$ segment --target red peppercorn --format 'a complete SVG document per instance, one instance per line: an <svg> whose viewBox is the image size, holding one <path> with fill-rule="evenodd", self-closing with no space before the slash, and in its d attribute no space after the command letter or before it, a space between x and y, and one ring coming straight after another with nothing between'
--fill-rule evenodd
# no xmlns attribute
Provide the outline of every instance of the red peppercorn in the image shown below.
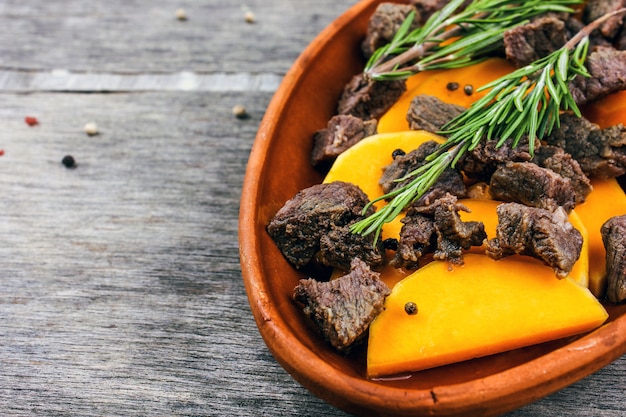
<svg viewBox="0 0 626 417"><path fill-rule="evenodd" d="M34 126L38 124L38 119L35 117L30 116L26 116L25 119L24 118L26 124L30 126Z"/></svg>

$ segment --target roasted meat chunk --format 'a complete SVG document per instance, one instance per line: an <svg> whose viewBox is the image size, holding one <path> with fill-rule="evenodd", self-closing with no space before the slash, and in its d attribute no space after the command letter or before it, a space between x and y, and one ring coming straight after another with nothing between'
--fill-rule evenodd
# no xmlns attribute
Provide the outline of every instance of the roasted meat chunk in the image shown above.
<svg viewBox="0 0 626 417"><path fill-rule="evenodd" d="M446 260L458 264L463 264L462 249L468 249L472 246L480 246L486 238L483 222L463 222L460 218L458 211L470 211L467 207L460 203L455 196L448 194L427 205L423 206L410 206L403 221L397 253L390 263L394 266L410 269L418 267L420 259L427 253L433 253L433 258L439 260Z"/></svg>
<svg viewBox="0 0 626 417"><path fill-rule="evenodd" d="M353 77L349 83L344 88L338 104L338 114L349 114L364 120L375 119L379 119L399 98L406 90L406 81L402 80L382 81L375 81L369 78L363 73L359 73Z"/></svg>
<svg viewBox="0 0 626 417"><path fill-rule="evenodd" d="M575 194L575 203L579 204L583 202L592 190L591 182L582 170L578 162L569 154L565 152L562 148L547 145L539 147L536 151L532 161L541 167L546 168L570 180Z"/></svg>
<svg viewBox="0 0 626 417"><path fill-rule="evenodd" d="M582 105L604 97L612 93L626 89L626 51L622 51L609 47L602 47L591 53L586 59L585 64L590 74L590 77L584 77L579 75L570 82L569 87L575 102L579 105Z"/></svg>
<svg viewBox="0 0 626 417"><path fill-rule="evenodd" d="M552 212L546 209L531 207L516 203L503 203L497 207L498 223L496 230L496 237L488 241L486 254L494 259L499 259L514 254L519 254L531 256L541 260L548 265L552 267L559 278L563 278L571 271L581 252L583 240L582 234L569 223L565 210L559 208Z"/></svg>
<svg viewBox="0 0 626 417"><path fill-rule="evenodd" d="M439 145L434 141L429 141L424 143L416 149L406 154L396 156L391 164L385 167L379 183L386 194L409 183L411 178L401 181L405 176L426 163L426 158L436 150ZM466 192L466 188L461 173L453 168L447 168L440 176L433 186L419 199L418 204L427 204L448 193L462 198Z"/></svg>
<svg viewBox="0 0 626 417"><path fill-rule="evenodd" d="M564 21L553 15L548 15L509 30L504 33L504 41L506 58L518 67L522 67L548 55L563 46L567 40L566 26Z"/></svg>
<svg viewBox="0 0 626 417"><path fill-rule="evenodd" d="M390 291L386 284L380 279L380 274L373 271L360 259L356 258L351 263L350 273L341 277L327 282L321 282L311 278L300 280L294 291L294 300L304 305L304 312L316 325L326 340L338 350L345 351L363 338L367 331L371 322L384 309L384 301Z"/></svg>
<svg viewBox="0 0 626 417"><path fill-rule="evenodd" d="M626 215L613 217L603 224L601 231L603 242L606 249L607 289L606 297L612 302L618 303L626 300Z"/></svg>
<svg viewBox="0 0 626 417"><path fill-rule="evenodd" d="M429 18L436 12L440 10L449 3L449 0L410 0L409 3L413 5L419 12L421 17L422 23L426 21ZM464 9L472 1L467 0L456 10L460 11Z"/></svg>
<svg viewBox="0 0 626 417"><path fill-rule="evenodd" d="M588 0L583 11L583 19L587 24L601 17L606 14L617 11L622 8L626 7L626 0ZM624 24L624 15L619 16L615 16L606 21L600 28L600 33L606 38L611 39L615 38Z"/></svg>
<svg viewBox="0 0 626 417"><path fill-rule="evenodd" d="M464 111L464 107L444 102L438 98L430 95L421 94L414 97L410 104L407 114L407 119L410 129L415 130L424 130L436 133L441 130L444 125L449 122Z"/></svg>
<svg viewBox="0 0 626 417"><path fill-rule="evenodd" d="M427 254L433 252L436 247L437 239L433 219L426 216L411 213L402 219L403 226L402 226L395 256L391 260L390 264L396 268L417 269L420 265L420 260Z"/></svg>
<svg viewBox="0 0 626 417"><path fill-rule="evenodd" d="M365 236L350 233L350 225L363 218L361 212L369 200L359 187L350 183L337 181L331 183L314 185L299 192L282 207L271 220L267 228L268 232L287 260L297 268L303 267L316 259L324 265L349 270L352 257L358 257L370 265L379 265L383 262L381 242L374 246L373 234ZM348 241L342 241L338 236L350 237ZM365 215L371 215L375 209L370 209ZM342 247L333 247L338 244Z"/></svg>
<svg viewBox="0 0 626 417"><path fill-rule="evenodd" d="M379 48L390 42L404 21L412 11L416 13L412 28L418 27L421 19L419 13L415 7L411 5L384 2L378 6L369 21L365 40L363 42L361 48L364 56L368 58Z"/></svg>
<svg viewBox="0 0 626 417"><path fill-rule="evenodd" d="M467 177L476 180L488 182L497 168L509 162L526 162L532 159L529 149L528 138L522 138L517 146L513 146L513 139L509 138L499 147L496 140L482 141L473 149L467 152L459 162L457 166ZM539 141L535 145L536 150L539 146Z"/></svg>
<svg viewBox="0 0 626 417"><path fill-rule="evenodd" d="M563 113L560 118L560 127L556 129L545 139L548 144L562 148L578 162L583 172L589 177L608 178L620 176L626 173L626 127L620 124L603 129L584 118L580 118L571 113Z"/></svg>
<svg viewBox="0 0 626 417"><path fill-rule="evenodd" d="M561 206L568 212L575 206L576 194L570 179L564 177L549 169L541 167L531 162L510 162L497 169L491 177L490 186L490 193L494 199L504 201L521 203L529 206L547 209L552 211Z"/></svg>
<svg viewBox="0 0 626 417"><path fill-rule="evenodd" d="M365 121L359 118L349 115L336 115L329 120L326 128L319 131L314 135L314 144L311 156L311 161L312 165L317 166L324 163L330 163L336 159L340 154L364 138L372 135L376 133L377 124L376 120L369 120Z"/></svg>

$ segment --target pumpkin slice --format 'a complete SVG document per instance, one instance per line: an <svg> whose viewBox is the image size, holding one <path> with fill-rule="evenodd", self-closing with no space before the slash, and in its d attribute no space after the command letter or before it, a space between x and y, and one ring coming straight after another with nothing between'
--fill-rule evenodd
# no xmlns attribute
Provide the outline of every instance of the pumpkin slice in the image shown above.
<svg viewBox="0 0 626 417"><path fill-rule="evenodd" d="M601 325L608 317L606 310L589 291L568 278L557 280L552 269L532 259L516 256L495 261L483 255L468 254L462 267L439 261L432 262L398 283L386 300L385 309L370 326L367 359L367 373L369 377L377 377L427 369L574 335L591 330ZM417 314L407 314L404 306L410 302L415 303Z"/></svg>
<svg viewBox="0 0 626 417"><path fill-rule="evenodd" d="M593 190L587 197L586 201L576 207L576 211L588 231L589 253L589 288L596 297L602 298L606 290L606 253L601 234L601 227L610 217L626 214L626 195L615 179L591 179Z"/></svg>
<svg viewBox="0 0 626 417"><path fill-rule="evenodd" d="M445 138L426 131L408 131L372 135L363 139L337 157L326 176L323 182L343 181L352 183L359 186L366 195L372 200L383 195L382 187L378 183L384 167L388 165L393 161L392 154L396 149L401 149L407 153L417 148L424 143L433 140L443 144ZM378 206L384 204L379 202Z"/></svg>

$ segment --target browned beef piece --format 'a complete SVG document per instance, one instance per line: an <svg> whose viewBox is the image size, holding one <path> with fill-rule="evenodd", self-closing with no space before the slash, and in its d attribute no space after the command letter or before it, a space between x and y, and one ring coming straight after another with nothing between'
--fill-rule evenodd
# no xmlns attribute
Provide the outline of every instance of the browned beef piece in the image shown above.
<svg viewBox="0 0 626 417"><path fill-rule="evenodd" d="M579 204L585 201L587 197L592 190L591 182L582 170L579 164L571 155L567 153L561 148L554 146L544 145L537 149L532 161L540 166L551 170L565 178L569 178L573 187L575 194L575 203Z"/></svg>
<svg viewBox="0 0 626 417"><path fill-rule="evenodd" d="M434 14L434 13L442 8L449 3L449 0L411 0L409 3L413 5L419 12L423 23ZM459 11L463 10L471 1L467 0L458 10Z"/></svg>
<svg viewBox="0 0 626 417"><path fill-rule="evenodd" d="M423 144L418 148L404 155L400 155L395 157L392 163L385 167L379 183L386 194L410 182L411 178L404 181L395 181L404 177L409 173L418 168L426 163L425 159L440 146L434 141L430 141ZM464 197L466 190L462 175L456 170L448 167L440 176L433 186L419 200L419 204L424 204L434 200L448 193L460 197Z"/></svg>
<svg viewBox="0 0 626 417"><path fill-rule="evenodd" d="M570 179L562 176L549 169L543 168L531 162L511 162L499 167L491 177L490 186L490 193L494 199L510 202L515 202L552 211L560 206L569 212L575 205L576 195Z"/></svg>
<svg viewBox="0 0 626 417"><path fill-rule="evenodd" d="M421 94L413 98L406 116L410 129L415 130L424 130L436 133L441 130L442 127L464 111L464 107L444 102L438 98L430 95Z"/></svg>
<svg viewBox="0 0 626 417"><path fill-rule="evenodd" d="M583 13L583 20L585 23L589 23L599 18L608 13L616 11L622 8L626 7L626 0L588 0ZM623 24L624 15L611 18L600 26L600 33L605 37L609 39L615 38Z"/></svg>
<svg viewBox="0 0 626 417"><path fill-rule="evenodd" d="M626 215L613 217L603 224L601 231L603 241L606 251L607 281L607 290L606 297L612 302L618 303L626 300Z"/></svg>
<svg viewBox="0 0 626 417"><path fill-rule="evenodd" d="M613 47L613 43L603 36L597 31L593 31L589 36L590 41L590 45L589 50L593 51L599 47ZM585 24L575 16L569 16L565 21L567 34L567 38L570 39L571 38L582 29L584 28Z"/></svg>
<svg viewBox="0 0 626 417"><path fill-rule="evenodd" d="M436 246L437 236L432 218L421 215L411 212L411 216L407 215L402 221L403 225L401 229L400 238L395 256L389 263L396 268L417 269L420 265L420 261L424 255L434 252Z"/></svg>
<svg viewBox="0 0 626 417"><path fill-rule="evenodd" d="M563 148L568 153L578 162L583 172L589 177L608 178L620 176L626 173L626 129L622 124L603 129L583 118L578 118L575 114L566 113L560 116L560 127L556 129L545 139L548 144Z"/></svg>
<svg viewBox="0 0 626 417"><path fill-rule="evenodd" d="M549 15L537 19L531 22L521 25L509 30L504 33L504 41L506 58L518 67L522 67L550 54L564 45L567 41L567 35L565 22L554 15Z"/></svg>
<svg viewBox="0 0 626 417"><path fill-rule="evenodd" d="M357 258L351 263L351 269L348 274L334 280L326 282L320 282L313 279L301 280L294 292L294 300L304 305L303 311L317 326L324 337L332 346L341 351L346 351L357 342L363 339L372 321L384 308L384 301L390 291L386 284L380 279L380 274L372 271L364 262Z"/></svg>
<svg viewBox="0 0 626 417"><path fill-rule="evenodd" d="M486 238L483 222L464 222L460 220L459 211L470 211L467 207L460 203L455 196L448 194L428 205L422 206L411 206L403 220L398 249L394 258L391 262L393 266L411 269L419 267L419 261L425 253L434 253L434 259L445 260L458 264L463 264L462 249L468 249L472 246L480 246Z"/></svg>
<svg viewBox="0 0 626 417"><path fill-rule="evenodd" d="M337 181L332 183L314 185L299 192L282 207L271 220L267 228L268 232L287 260L298 269L312 262L321 250L321 239L330 233L333 237L338 233L348 234L350 225L363 218L361 212L369 200L359 187L350 183ZM382 242L375 246L373 240L373 234L365 236L354 234L351 241L350 256L359 257L371 265L378 265L382 263ZM333 257L334 249L328 247L329 242L325 241L323 261L324 265L337 267L347 270L350 265L350 260L346 261L345 256ZM371 208L365 215L371 215L375 210Z"/></svg>
<svg viewBox="0 0 626 417"><path fill-rule="evenodd" d="M601 98L609 94L626 89L626 52L611 48L599 48L588 56L585 65L591 76L588 78L579 75L569 83L569 88L572 94L574 100L579 106Z"/></svg>
<svg viewBox="0 0 626 417"><path fill-rule="evenodd" d="M568 221L566 213L561 207L553 212L547 210L516 203L503 203L497 207L498 223L496 230L496 237L488 241L487 255L495 259L500 259L509 255L518 254L531 256L541 260L554 269L557 276L561 278L567 275L580 255L583 239L580 233Z"/></svg>
<svg viewBox="0 0 626 417"><path fill-rule="evenodd" d="M357 233L353 233L348 226L333 227L320 236L319 247L319 251L316 256L317 261L324 265L337 267L347 271L353 258L360 258L369 265L376 266L381 265L384 261L383 254L382 242L378 242L375 248L373 244L373 234L365 237Z"/></svg>
<svg viewBox="0 0 626 417"><path fill-rule="evenodd" d="M314 136L314 145L311 156L311 161L312 165L317 166L324 163L329 163L333 161L343 152L364 138L372 135L376 133L377 124L376 120L370 120L366 121L350 115L336 115L329 120L327 128L319 131Z"/></svg>
<svg viewBox="0 0 626 417"><path fill-rule="evenodd" d="M497 147L497 141L493 140L489 141L482 141L472 150L467 152L456 166L469 178L481 181L489 181L491 177L498 167L509 162L525 162L531 160L532 157L529 150L529 146L527 138L521 139L517 146L513 147L513 139L509 138L499 147ZM535 149L539 148L539 142L536 142Z"/></svg>
<svg viewBox="0 0 626 417"><path fill-rule="evenodd" d="M363 73L359 73L353 77L349 83L344 88L338 104L338 114L349 114L364 120L375 119L379 119L399 98L406 90L406 80L376 81L370 79Z"/></svg>
<svg viewBox="0 0 626 417"><path fill-rule="evenodd" d="M411 11L416 13L415 18L413 22L412 29L419 26L421 19L418 11L414 6L405 4L389 3L385 2L380 4L376 9L369 21L365 40L363 42L361 48L365 57L369 58L377 49L389 43Z"/></svg>

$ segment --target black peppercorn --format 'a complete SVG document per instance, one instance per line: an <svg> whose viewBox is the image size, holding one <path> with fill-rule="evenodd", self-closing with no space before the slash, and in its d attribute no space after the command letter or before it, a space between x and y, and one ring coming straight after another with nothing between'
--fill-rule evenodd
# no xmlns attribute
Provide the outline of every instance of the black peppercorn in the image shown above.
<svg viewBox="0 0 626 417"><path fill-rule="evenodd" d="M409 315L413 315L417 314L418 310L418 309L417 305L413 302L407 302L405 305L405 312Z"/></svg>
<svg viewBox="0 0 626 417"><path fill-rule="evenodd" d="M62 164L67 168L74 168L76 167L76 163L74 158L70 155L66 155L62 160Z"/></svg>
<svg viewBox="0 0 626 417"><path fill-rule="evenodd" d="M473 86L469 84L464 86L464 91L467 96L471 96L473 94L474 90Z"/></svg>
<svg viewBox="0 0 626 417"><path fill-rule="evenodd" d="M458 89L459 88L459 84L456 82L449 82L446 86L446 88L450 91L454 91Z"/></svg>
<svg viewBox="0 0 626 417"><path fill-rule="evenodd" d="M398 240L395 238L388 238L383 241L383 247L388 250L397 251L398 247Z"/></svg>
<svg viewBox="0 0 626 417"><path fill-rule="evenodd" d="M403 156L407 153L401 149L395 149L392 153L392 157L394 160L399 156Z"/></svg>

